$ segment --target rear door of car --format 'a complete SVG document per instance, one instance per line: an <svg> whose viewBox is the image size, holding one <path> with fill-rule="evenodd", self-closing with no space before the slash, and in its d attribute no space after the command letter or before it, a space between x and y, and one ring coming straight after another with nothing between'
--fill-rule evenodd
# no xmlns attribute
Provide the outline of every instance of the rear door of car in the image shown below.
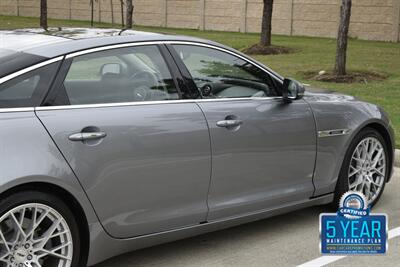
<svg viewBox="0 0 400 267"><path fill-rule="evenodd" d="M316 135L314 118L309 105L302 99L287 104L282 100L279 78L241 56L224 49L204 44L175 42L168 46L184 73L189 72L193 79L192 85L202 94L202 99L196 100L206 116L209 127L212 147L212 176L208 200L210 221L297 204L307 200L312 196L314 189L312 180L316 155Z"/></svg>
<svg viewBox="0 0 400 267"><path fill-rule="evenodd" d="M67 56L54 85L42 107L37 108L37 115L50 134L84 187L105 229L110 235L120 238L132 237L164 231L197 224L206 220L208 208L206 203L211 169L209 134L206 121L200 108L192 101L181 100L181 95L178 85L180 78L175 75L178 71L167 53L163 53L164 47L152 44L138 46L133 44L131 46L111 49L101 48L90 53L85 52Z"/></svg>

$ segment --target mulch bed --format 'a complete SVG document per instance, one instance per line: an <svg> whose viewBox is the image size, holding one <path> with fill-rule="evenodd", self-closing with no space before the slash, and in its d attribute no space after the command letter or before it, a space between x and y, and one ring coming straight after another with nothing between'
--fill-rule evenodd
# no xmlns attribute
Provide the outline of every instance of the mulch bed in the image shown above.
<svg viewBox="0 0 400 267"><path fill-rule="evenodd" d="M318 72L312 71L300 72L306 79L325 82L342 83L363 83L367 84L368 82L375 81L380 81L385 80L388 76L380 73L365 71L360 71L348 72L346 75L340 76L335 75L333 72L328 72L321 74Z"/></svg>
<svg viewBox="0 0 400 267"><path fill-rule="evenodd" d="M259 44L255 44L243 50L243 52L249 55L272 55L285 54L294 53L295 51L295 49L285 47L277 46L264 46Z"/></svg>

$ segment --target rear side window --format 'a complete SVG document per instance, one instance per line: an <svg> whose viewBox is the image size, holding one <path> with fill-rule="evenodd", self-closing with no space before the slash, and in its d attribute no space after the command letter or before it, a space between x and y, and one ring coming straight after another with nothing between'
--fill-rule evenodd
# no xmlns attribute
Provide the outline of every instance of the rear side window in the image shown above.
<svg viewBox="0 0 400 267"><path fill-rule="evenodd" d="M74 62L71 66L69 70L68 75L66 79L68 81L77 81L81 80L92 81L100 81L102 78L101 68L106 61L108 65L109 64L119 64L125 67L124 62L115 56L92 58L89 59L82 57L82 60L74 60Z"/></svg>
<svg viewBox="0 0 400 267"><path fill-rule="evenodd" d="M151 45L115 49L92 53L75 57L73 59L61 88L56 98L55 103L63 103L58 98L67 98L70 105L113 103L148 101L154 101L175 100L179 99L178 89L170 72L167 64L157 46ZM61 93L62 89L65 93Z"/></svg>
<svg viewBox="0 0 400 267"><path fill-rule="evenodd" d="M13 50L1 48L1 41L0 44L0 77L4 77L17 71L23 69L41 62L45 61L47 58L41 56L30 54L23 52L18 52Z"/></svg>
<svg viewBox="0 0 400 267"><path fill-rule="evenodd" d="M37 69L12 79L0 85L0 108L8 108L31 107L39 106L49 88L52 81L56 74L58 68L59 62L56 62L43 67Z"/></svg>

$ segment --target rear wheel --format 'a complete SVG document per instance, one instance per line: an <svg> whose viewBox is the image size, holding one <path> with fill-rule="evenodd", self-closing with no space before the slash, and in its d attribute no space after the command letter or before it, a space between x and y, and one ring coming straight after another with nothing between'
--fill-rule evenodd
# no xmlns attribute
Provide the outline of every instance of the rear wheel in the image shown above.
<svg viewBox="0 0 400 267"><path fill-rule="evenodd" d="M340 198L346 191L355 191L362 192L366 197L370 206L374 206L378 201L383 192L389 171L388 156L388 150L385 141L379 132L371 128L366 128L357 135L352 142L346 154L341 170L336 188L335 195L334 205L337 206Z"/></svg>
<svg viewBox="0 0 400 267"><path fill-rule="evenodd" d="M78 266L80 248L79 231L75 220L71 211L61 200L54 196L36 191L28 191L14 194L6 198L0 202L0 266L5 266L22 267L27 266L38 267L42 266L61 267Z"/></svg>

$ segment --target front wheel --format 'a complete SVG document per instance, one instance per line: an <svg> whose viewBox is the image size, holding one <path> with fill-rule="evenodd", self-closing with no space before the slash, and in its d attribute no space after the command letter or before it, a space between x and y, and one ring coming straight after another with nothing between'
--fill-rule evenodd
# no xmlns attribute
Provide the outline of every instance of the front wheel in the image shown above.
<svg viewBox="0 0 400 267"><path fill-rule="evenodd" d="M78 227L71 211L60 199L51 195L34 191L27 191L14 194L0 201L0 266L21 267L19 266L46 267L61 267L78 266L79 259L80 245Z"/></svg>
<svg viewBox="0 0 400 267"><path fill-rule="evenodd" d="M357 191L363 193L366 197L370 206L374 206L378 201L383 192L389 171L388 156L388 148L381 134L377 131L371 128L366 128L359 133L354 139L350 145L345 157L340 173L335 193L334 205L337 206L342 195L348 191Z"/></svg>

